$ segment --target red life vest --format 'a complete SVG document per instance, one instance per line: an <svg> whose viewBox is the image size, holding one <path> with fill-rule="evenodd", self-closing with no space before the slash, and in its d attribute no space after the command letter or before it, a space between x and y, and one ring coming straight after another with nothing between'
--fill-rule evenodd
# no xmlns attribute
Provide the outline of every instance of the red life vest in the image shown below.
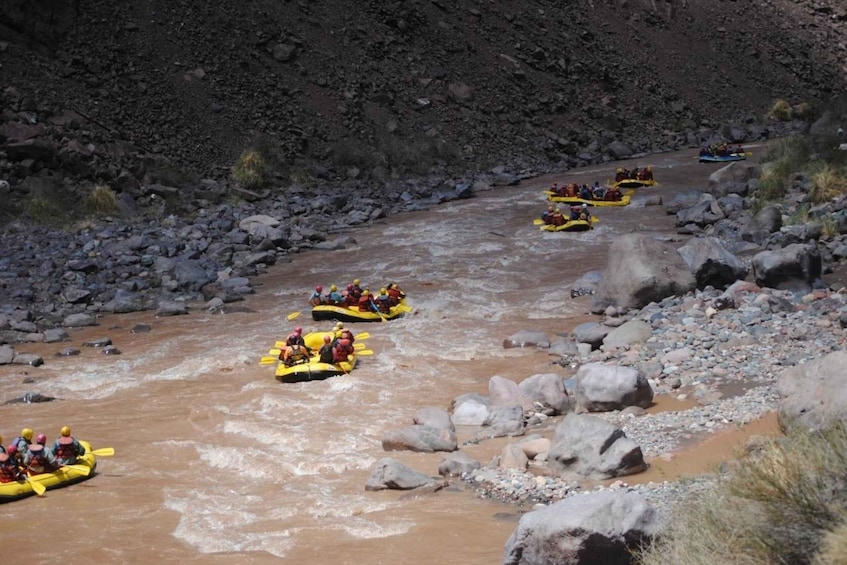
<svg viewBox="0 0 847 565"><path fill-rule="evenodd" d="M19 473L16 460L15 460L4 453L0 455L0 483L7 483L16 481L18 479Z"/></svg>
<svg viewBox="0 0 847 565"><path fill-rule="evenodd" d="M73 437L63 436L58 439L55 452L55 457L61 461L66 461L68 460L75 461L79 455L79 451Z"/></svg>
<svg viewBox="0 0 847 565"><path fill-rule="evenodd" d="M54 472L56 468L48 459L44 449L39 443L30 447L30 458L27 467L27 472L31 475Z"/></svg>

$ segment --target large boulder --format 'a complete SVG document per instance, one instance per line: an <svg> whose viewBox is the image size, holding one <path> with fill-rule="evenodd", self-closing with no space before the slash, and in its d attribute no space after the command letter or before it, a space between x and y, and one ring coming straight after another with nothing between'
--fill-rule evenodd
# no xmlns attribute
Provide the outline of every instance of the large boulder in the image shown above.
<svg viewBox="0 0 847 565"><path fill-rule="evenodd" d="M546 373L533 375L522 381L518 386L523 396L531 402L533 408L537 409L539 405L544 408L548 408L552 411L552 415L558 415L566 413L571 409L571 400L568 396L565 388L564 381L560 375L553 373Z"/></svg>
<svg viewBox="0 0 847 565"><path fill-rule="evenodd" d="M779 231L782 226L782 211L777 205L769 205L760 210L741 230L740 235L743 240L761 245L768 236Z"/></svg>
<svg viewBox="0 0 847 565"><path fill-rule="evenodd" d="M641 308L652 302L657 302L668 296L681 295L696 288L695 278L678 252L670 244L661 242L646 234L626 234L614 241L609 249L607 267L602 280L592 300L590 308L592 313L601 313L609 306L614 306L620 309Z"/></svg>
<svg viewBox="0 0 847 565"><path fill-rule="evenodd" d="M737 280L743 280L748 272L748 268L734 255L727 250L717 238L707 237L703 238L692 238L677 250L696 279L697 288L702 289L708 286L723 289Z"/></svg>
<svg viewBox="0 0 847 565"><path fill-rule="evenodd" d="M822 261L820 252L815 244L792 244L780 249L763 251L755 255L752 260L752 267L756 284L760 286L793 291L808 292L819 282L822 271Z"/></svg>
<svg viewBox="0 0 847 565"><path fill-rule="evenodd" d="M812 430L825 429L839 422L847 423L847 373L844 369L847 365L847 352L836 351L822 358L784 370L777 381L777 390L781 398L778 413L779 422L784 429L800 427Z"/></svg>
<svg viewBox="0 0 847 565"><path fill-rule="evenodd" d="M548 456L548 468L563 478L574 480L583 478L596 479L605 479L637 473L647 468L641 449L619 429L599 417L569 413L554 431Z"/></svg>
<svg viewBox="0 0 847 565"><path fill-rule="evenodd" d="M502 565L630 565L633 561L633 553L659 533L660 525L658 513L639 493L631 492L600 491L582 496L573 496L544 508L523 515L516 528L507 540Z"/></svg>
<svg viewBox="0 0 847 565"><path fill-rule="evenodd" d="M580 367L575 376L575 394L578 411L599 412L615 410L621 410L629 406L637 406L643 408L649 408L652 404L654 393L645 375L635 368L601 363L588 363Z"/></svg>
<svg viewBox="0 0 847 565"><path fill-rule="evenodd" d="M365 491L376 491L388 489L397 490L406 490L427 487L437 490L447 485L443 479L434 478L414 470L393 459L384 458L377 461L365 486Z"/></svg>
<svg viewBox="0 0 847 565"><path fill-rule="evenodd" d="M386 433L382 440L383 450L388 451L406 450L418 452L455 451L457 447L457 438L455 432L451 429L437 428L424 425L415 425Z"/></svg>
<svg viewBox="0 0 847 565"><path fill-rule="evenodd" d="M739 162L733 162L726 166L712 173L709 177L707 191L711 194L717 197L722 197L728 194L738 194L745 197L748 193L750 188L750 181L759 176L759 167L754 163L749 161Z"/></svg>

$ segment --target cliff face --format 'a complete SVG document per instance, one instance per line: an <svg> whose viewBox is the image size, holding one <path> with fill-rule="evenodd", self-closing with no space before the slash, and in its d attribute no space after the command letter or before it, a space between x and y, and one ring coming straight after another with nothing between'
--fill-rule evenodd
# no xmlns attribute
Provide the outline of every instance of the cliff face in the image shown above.
<svg viewBox="0 0 847 565"><path fill-rule="evenodd" d="M39 172L38 155L5 146L39 138L30 128L41 125L54 130L53 156L65 153L74 164L90 143L98 164L76 171L113 184L122 171L138 178L151 161L168 161L208 176L223 176L244 148L260 138L289 169L314 162L330 166L363 159L376 166L415 152L470 168L506 162L515 156L546 164L571 163L586 149L625 138L636 152L664 146L669 132L692 131L761 116L777 97L796 103L827 101L847 87L846 11L838 0L741 2L717 0L420 1L336 0L321 2L267 0L203 2L184 0L141 0L129 3L110 0L6 0L0 4L0 80L2 109L0 176L16 184ZM67 148L67 137L78 141L81 148Z"/></svg>

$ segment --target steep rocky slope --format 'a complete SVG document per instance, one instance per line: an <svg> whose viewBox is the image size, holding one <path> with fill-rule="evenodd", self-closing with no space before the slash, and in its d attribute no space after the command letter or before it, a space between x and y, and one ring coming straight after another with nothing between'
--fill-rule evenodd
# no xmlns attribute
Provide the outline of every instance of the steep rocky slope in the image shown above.
<svg viewBox="0 0 847 565"><path fill-rule="evenodd" d="M11 181L14 196L33 191L22 181L38 175L108 183L119 190L144 181L178 185L187 179L172 169L191 169L203 176L223 179L244 148L257 142L273 149L283 172L279 185L298 170L329 177L350 165L417 170L439 160L467 170L500 164L566 167L616 154L608 145L623 138L634 153L699 143L697 131L760 118L776 98L813 103L829 100L847 87L845 32L847 10L839 0L738 2L726 0L550 0L288 1L261 0L206 3L187 0L141 0L129 3L106 0L7 0L0 5L0 79L2 109L0 177Z"/></svg>

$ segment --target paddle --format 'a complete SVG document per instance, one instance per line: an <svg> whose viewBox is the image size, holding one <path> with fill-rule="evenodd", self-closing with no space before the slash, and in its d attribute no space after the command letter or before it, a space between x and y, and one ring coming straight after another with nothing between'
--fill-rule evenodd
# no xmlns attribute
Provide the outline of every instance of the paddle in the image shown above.
<svg viewBox="0 0 847 565"><path fill-rule="evenodd" d="M373 355L373 350L361 350L355 352L355 355L360 356L366 356Z"/></svg>
<svg viewBox="0 0 847 565"><path fill-rule="evenodd" d="M113 456L115 452L114 448L108 447L106 448L102 448L90 451L94 455L100 457L104 457Z"/></svg>
<svg viewBox="0 0 847 565"><path fill-rule="evenodd" d="M302 311L296 311L298 312L293 312L287 315L286 318L288 321L293 320L298 317L304 312Z"/></svg>
<svg viewBox="0 0 847 565"><path fill-rule="evenodd" d="M86 476L90 475L91 468L87 466L83 465L60 465L64 469L70 469L78 472Z"/></svg>
<svg viewBox="0 0 847 565"><path fill-rule="evenodd" d="M26 480L30 485L34 492L39 496L43 496L46 491L46 487L39 483L34 481L27 475L25 475Z"/></svg>
<svg viewBox="0 0 847 565"><path fill-rule="evenodd" d="M275 364L279 361L278 356L263 356L260 360L260 365L270 365Z"/></svg>

